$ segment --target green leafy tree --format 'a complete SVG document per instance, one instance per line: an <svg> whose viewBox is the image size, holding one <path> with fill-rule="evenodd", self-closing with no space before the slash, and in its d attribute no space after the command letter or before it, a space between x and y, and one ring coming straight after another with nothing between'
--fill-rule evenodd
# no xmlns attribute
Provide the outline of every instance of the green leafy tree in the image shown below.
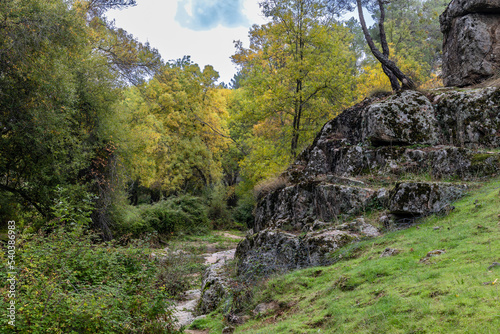
<svg viewBox="0 0 500 334"><path fill-rule="evenodd" d="M202 70L190 61L189 57L184 58L164 67L162 72L142 87L128 89L125 95L125 100L116 108L116 114L127 126L123 128L116 128L120 144L119 151L129 178L146 186L170 193L189 190L196 192L220 180L222 176L222 156L230 141L227 130L227 120L226 99L230 91L216 87L218 74L211 66L207 66Z"/></svg>
<svg viewBox="0 0 500 334"><path fill-rule="evenodd" d="M140 45L127 34L117 30L96 14L114 6L129 6L131 1L97 1L29 0L21 1L8 0L0 2L1 23L0 39L0 192L14 194L10 198L23 206L26 211L33 209L46 219L54 218L59 186L73 189L75 199L85 197L85 192L92 192L98 196L96 212L104 212L106 197L111 188L108 181L113 158L113 145L103 129L104 120L108 117L112 106L120 96L120 91L129 81L124 74L136 79L147 76L138 64L141 60L160 61L158 55L147 46ZM127 68L115 66L125 55L128 59ZM113 45L114 61L102 50Z"/></svg>
<svg viewBox="0 0 500 334"><path fill-rule="evenodd" d="M240 164L245 175L252 179L252 184L281 170L312 138L321 125L352 101L356 75L355 56L348 46L351 42L351 36L346 28L335 22L321 2L309 0L278 0L261 2L264 15L271 21L261 26L253 26L250 31L250 44L247 49L240 41L235 43L236 53L232 58L234 63L240 67L239 93L235 94L236 101L232 110L232 116L240 120L243 128L233 127L232 131L243 133L239 138L243 146L249 147L249 153Z"/></svg>

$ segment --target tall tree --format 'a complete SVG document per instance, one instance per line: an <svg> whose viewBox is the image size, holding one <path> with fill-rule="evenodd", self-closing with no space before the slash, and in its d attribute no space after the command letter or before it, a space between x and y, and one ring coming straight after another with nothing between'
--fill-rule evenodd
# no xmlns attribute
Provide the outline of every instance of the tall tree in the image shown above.
<svg viewBox="0 0 500 334"><path fill-rule="evenodd" d="M107 37L116 34L108 25L106 29L97 29L93 24L100 19L88 10L91 3L95 9L102 5L102 12L110 6L127 5L132 1L5 0L0 3L0 193L8 192L27 209L34 209L47 218L54 217L54 206L58 201L60 187L71 188L76 199L93 190L90 184L98 183L104 176L95 177L99 163L111 147L110 140L103 135L102 122L108 115L112 105L120 97L120 89L126 85L117 68L110 65L109 60L98 48L107 40L115 44L123 44L125 38L111 40Z"/></svg>
<svg viewBox="0 0 500 334"><path fill-rule="evenodd" d="M218 181L222 176L222 153L230 141L227 130L226 97L230 90L218 88L215 83L219 75L211 66L207 66L202 70L190 61L188 56L164 67L160 73L142 87L132 87L125 94L125 99L117 107L114 117L109 119L110 130L117 118L125 127L115 127L113 136L119 139L120 144L118 150L130 178L141 182L144 186L164 191L169 194L179 191L198 191Z"/></svg>
<svg viewBox="0 0 500 334"><path fill-rule="evenodd" d="M281 142L288 142L290 155L295 157L301 145L301 140L310 137L305 133L316 131L318 124L323 123L328 117L332 117L332 110L349 100L349 82L353 71L354 57L343 45L349 43L350 36L344 28L334 22L322 3L314 0L268 0L261 3L263 13L271 22L261 26L254 26L250 31L250 47L246 49L240 41L236 43L236 54L232 57L234 62L240 66L243 76L242 87L250 92L254 96L261 121L267 121L273 124L282 135Z"/></svg>

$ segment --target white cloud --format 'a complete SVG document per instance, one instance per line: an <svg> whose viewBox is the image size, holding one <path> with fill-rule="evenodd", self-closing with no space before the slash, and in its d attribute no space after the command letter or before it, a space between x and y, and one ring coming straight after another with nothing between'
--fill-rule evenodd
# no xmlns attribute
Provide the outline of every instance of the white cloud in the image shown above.
<svg viewBox="0 0 500 334"><path fill-rule="evenodd" d="M185 55L190 55L192 60L202 68L209 63L220 73L220 80L228 83L236 72L236 69L229 58L235 51L232 40L248 41L248 31L252 24L261 24L265 22L258 5L259 0L244 0L241 7L233 7L233 11L237 10L246 21L244 25L232 28L227 26L235 26L234 22L219 19L218 25L209 30L197 31L183 27L176 20L178 1L174 0L139 0L137 6L121 10L115 10L107 13L108 18L115 19L116 25L128 31L142 42L148 41L153 47L157 48L165 60L173 60L181 58ZM189 3L184 1L186 14L193 16L195 3Z"/></svg>

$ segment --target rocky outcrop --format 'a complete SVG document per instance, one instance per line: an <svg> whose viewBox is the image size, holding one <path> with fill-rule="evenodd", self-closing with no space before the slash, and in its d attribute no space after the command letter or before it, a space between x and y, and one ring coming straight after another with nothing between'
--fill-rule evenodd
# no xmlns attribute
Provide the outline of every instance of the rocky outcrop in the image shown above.
<svg viewBox="0 0 500 334"><path fill-rule="evenodd" d="M392 96L382 101L369 106L362 115L362 141L369 141L376 146L387 145L437 144L438 136L439 131L432 104L424 95L415 91L405 91L396 96Z"/></svg>
<svg viewBox="0 0 500 334"><path fill-rule="evenodd" d="M440 183L418 182L402 182L397 184L391 192L388 207L391 213L406 216L423 216L432 213L437 213L441 212L454 201L463 196L467 189L466 185Z"/></svg>
<svg viewBox="0 0 500 334"><path fill-rule="evenodd" d="M444 36L443 45L443 79L445 86L456 86L461 87L476 84L498 74L500 67L500 2L496 0L453 0L440 17L441 30Z"/></svg>
<svg viewBox="0 0 500 334"><path fill-rule="evenodd" d="M346 110L336 118L326 123L313 142L281 176L274 189L268 189L266 194L260 198L256 209L253 230L238 246L237 251L239 274L249 277L310 266L325 265L332 262L331 254L340 248L366 237L377 237L383 228L400 228L420 217L435 213L449 214L453 209L451 203L463 195L468 188L462 182L500 173L500 152L493 150L500 147L500 88L456 89L447 88L428 92L404 91L391 96L382 95L368 99ZM362 217L364 212L381 211L371 222Z"/></svg>
<svg viewBox="0 0 500 334"><path fill-rule="evenodd" d="M500 147L500 89L492 87L487 88L449 90L437 91L433 99L435 106L435 112L440 124L442 135L441 143L447 145L475 148L481 147L492 148ZM500 15L498 19L500 25Z"/></svg>
<svg viewBox="0 0 500 334"><path fill-rule="evenodd" d="M277 272L284 272L292 269L331 264L333 260L330 254L334 251L350 243L355 240L359 240L359 236L353 233L346 231L341 231L334 228L329 228L322 230L309 233L304 236L300 236L282 231L278 229L266 229L252 235L247 236L238 246L236 255L240 260L238 267L238 274L248 279L252 279L252 277L267 276Z"/></svg>
<svg viewBox="0 0 500 334"><path fill-rule="evenodd" d="M311 221L312 218L324 221L331 221L341 213L354 214L359 212L366 208L374 199L375 191L371 189L349 186L333 184L315 181L310 181L287 187L272 193L264 198L256 209L254 231L257 232L269 227L276 228L301 230L304 225Z"/></svg>

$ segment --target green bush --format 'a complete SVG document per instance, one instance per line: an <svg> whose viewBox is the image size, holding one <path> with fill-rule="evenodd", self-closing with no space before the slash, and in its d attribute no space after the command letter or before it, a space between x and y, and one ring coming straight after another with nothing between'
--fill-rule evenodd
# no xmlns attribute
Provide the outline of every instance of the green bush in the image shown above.
<svg viewBox="0 0 500 334"><path fill-rule="evenodd" d="M162 234L201 234L206 233L209 229L209 222L207 214L207 208L201 198L188 195L183 195L175 197L170 197L152 205L142 206L142 216L147 224L157 231Z"/></svg>
<svg viewBox="0 0 500 334"><path fill-rule="evenodd" d="M227 203L228 195L228 187L221 183L218 183L213 186L206 189L207 194L206 194L208 205L208 217L212 224L214 228L219 229L224 229L230 227L231 219L231 212L228 207Z"/></svg>
<svg viewBox="0 0 500 334"><path fill-rule="evenodd" d="M253 211L255 207L255 200L253 194L247 193L238 200L237 206L233 209L232 213L232 217L234 221L245 225L249 228L253 228L254 218Z"/></svg>
<svg viewBox="0 0 500 334"><path fill-rule="evenodd" d="M160 270L156 262L150 260L145 245L137 242L126 247L119 247L114 242L97 244L93 242L98 236L84 232L82 227L70 228L62 226L56 229L49 235L38 234L34 235L23 234L18 235L16 261L17 269L16 300L16 325L14 330L7 322L7 317L0 317L0 333L158 333L173 332L172 327L173 321L171 308L167 301L169 297L159 279ZM7 274L5 270L0 272L1 288L7 289ZM1 298L0 307L6 311L9 302L8 298ZM0 262L6 269L8 260L2 251Z"/></svg>

